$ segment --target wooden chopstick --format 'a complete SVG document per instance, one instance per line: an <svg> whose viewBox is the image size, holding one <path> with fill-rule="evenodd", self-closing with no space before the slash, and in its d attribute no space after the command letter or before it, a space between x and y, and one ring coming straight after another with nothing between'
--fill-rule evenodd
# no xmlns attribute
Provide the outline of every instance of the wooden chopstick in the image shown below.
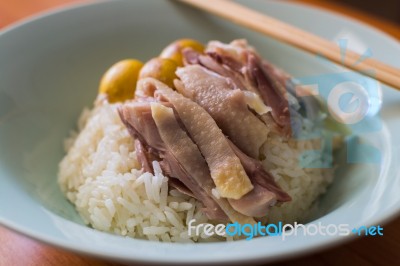
<svg viewBox="0 0 400 266"><path fill-rule="evenodd" d="M182 2L226 19L234 23L259 32L296 47L316 55L319 55L341 65L377 80L400 91L400 70L377 60L368 57L360 62L357 61L362 57L358 53L347 50L344 58L342 58L340 47L336 44L327 40L278 20L231 1L227 0L214 0L210 1L200 0L179 0Z"/></svg>

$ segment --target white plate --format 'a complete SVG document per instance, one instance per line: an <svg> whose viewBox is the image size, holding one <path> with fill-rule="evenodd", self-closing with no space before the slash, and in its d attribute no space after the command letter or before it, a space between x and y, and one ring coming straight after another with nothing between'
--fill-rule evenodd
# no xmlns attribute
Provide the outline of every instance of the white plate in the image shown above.
<svg viewBox="0 0 400 266"><path fill-rule="evenodd" d="M47 13L10 27L0 33L0 223L19 232L50 244L78 252L127 262L182 263L237 263L261 261L271 261L301 254L334 245L351 238L337 236L289 237L284 241L274 237L257 238L251 241L240 241L232 243L194 244L169 244L124 238L96 231L84 225L73 208L62 195L56 184L57 163L63 157L61 142L73 126L82 108L92 102L96 94L99 79L105 69L120 59L130 57L145 59L155 56L170 41L184 36L206 41L212 39L227 41L237 38L246 38L267 58L299 78L320 75L326 73L340 75L344 70L313 56L304 53L270 39L170 1L98 1ZM400 211L400 179L397 164L399 160L400 142L398 136L400 132L400 94L388 88L383 88L382 124L379 130L361 134L380 152L381 164L360 164L346 167L322 201L318 221L324 223L347 223L354 227L364 225L378 225L392 217ZM360 23L324 11L286 2L261 0L257 1L242 1L247 5L329 39L348 38L350 47L356 50L370 48L376 58L400 68L400 44L388 36Z"/></svg>

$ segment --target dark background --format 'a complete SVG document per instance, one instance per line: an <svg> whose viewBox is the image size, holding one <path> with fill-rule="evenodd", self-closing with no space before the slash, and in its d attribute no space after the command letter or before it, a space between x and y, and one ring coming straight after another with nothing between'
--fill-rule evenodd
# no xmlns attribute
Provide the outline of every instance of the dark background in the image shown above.
<svg viewBox="0 0 400 266"><path fill-rule="evenodd" d="M384 20L390 20L393 22L400 24L400 0L337 0L333 2L335 2L355 8L360 10L365 11L378 17Z"/></svg>

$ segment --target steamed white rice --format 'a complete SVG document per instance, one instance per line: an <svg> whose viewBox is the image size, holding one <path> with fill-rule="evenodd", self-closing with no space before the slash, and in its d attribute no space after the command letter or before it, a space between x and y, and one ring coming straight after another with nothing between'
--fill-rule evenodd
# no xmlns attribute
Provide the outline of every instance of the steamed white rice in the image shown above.
<svg viewBox="0 0 400 266"><path fill-rule="evenodd" d="M94 228L103 231L130 237L169 242L183 242L214 241L227 240L223 237L188 236L187 223L194 218L199 223L216 223L209 220L201 211L201 203L168 187L168 178L163 175L158 163L154 163L155 175L141 172L136 156L133 141L127 130L120 120L117 111L118 104L110 104L98 101L92 110L84 110L78 122L78 132L72 132L70 137L65 142L66 155L60 164L59 171L59 184L68 199L73 203L85 222ZM316 148L319 144L305 141L287 141L276 135L271 135L264 150L266 159L262 162L283 189L292 197L292 201L278 206L272 207L270 212L263 221L290 223L306 219L318 196L324 192L332 180L333 174L331 169L301 169L298 159L303 151ZM320 158L308 158L308 160L320 160Z"/></svg>

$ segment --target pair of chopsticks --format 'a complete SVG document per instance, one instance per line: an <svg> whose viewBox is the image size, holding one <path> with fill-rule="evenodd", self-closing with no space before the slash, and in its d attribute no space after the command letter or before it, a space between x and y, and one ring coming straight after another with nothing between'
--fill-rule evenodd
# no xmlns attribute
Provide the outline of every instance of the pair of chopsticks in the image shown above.
<svg viewBox="0 0 400 266"><path fill-rule="evenodd" d="M302 30L278 20L231 1L227 0L214 0L210 1L204 0L179 0L182 2L226 19L234 23L259 32L296 47L316 55L321 56L341 65L377 80L400 91L400 70L377 60L370 58L360 60L361 56L357 53L352 51L346 51L346 56L343 58L341 54L340 47L336 44L313 34Z"/></svg>

